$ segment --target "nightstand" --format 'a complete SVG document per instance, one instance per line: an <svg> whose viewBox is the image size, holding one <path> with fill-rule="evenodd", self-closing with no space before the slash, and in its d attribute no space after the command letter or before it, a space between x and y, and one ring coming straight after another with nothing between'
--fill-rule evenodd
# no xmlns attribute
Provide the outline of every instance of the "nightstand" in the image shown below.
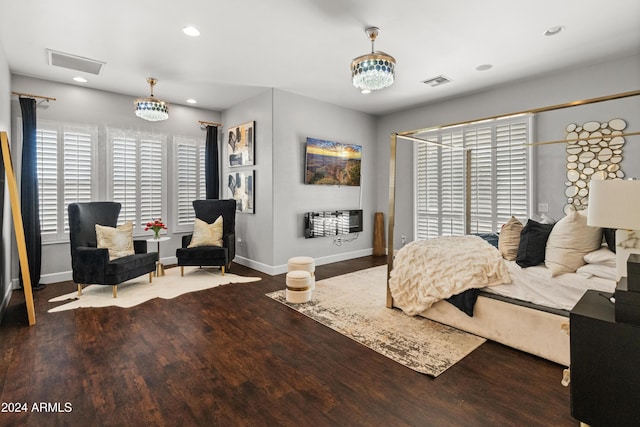
<svg viewBox="0 0 640 427"><path fill-rule="evenodd" d="M610 302L608 298L611 294L589 289L570 313L571 407L572 416L581 422L594 426L621 426L640 425L640 326L615 321L614 303Z"/></svg>

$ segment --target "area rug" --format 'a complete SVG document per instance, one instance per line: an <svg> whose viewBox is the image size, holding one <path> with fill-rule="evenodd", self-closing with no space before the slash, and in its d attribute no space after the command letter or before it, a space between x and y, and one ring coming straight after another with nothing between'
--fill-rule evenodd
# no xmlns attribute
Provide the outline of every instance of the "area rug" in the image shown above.
<svg viewBox="0 0 640 427"><path fill-rule="evenodd" d="M487 340L418 316L412 317L397 309L386 309L386 266L380 266L340 276L318 281L311 302L300 304L287 303L284 290L268 293L267 296L356 341L418 372L436 377L462 359Z"/></svg>
<svg viewBox="0 0 640 427"><path fill-rule="evenodd" d="M118 285L117 292L117 298L113 298L112 287L101 285L90 285L83 288L82 295L78 297L77 291L50 299L50 303L73 300L69 303L49 309L49 313L88 307L99 307L116 306L124 308L132 307L155 298L171 299L186 293L204 290L218 286L233 283L246 283L261 280L257 277L245 277L227 273L223 276L218 268L185 267L183 278L180 274L180 268L170 268L165 270L165 275L160 277L154 277L151 284L147 274Z"/></svg>

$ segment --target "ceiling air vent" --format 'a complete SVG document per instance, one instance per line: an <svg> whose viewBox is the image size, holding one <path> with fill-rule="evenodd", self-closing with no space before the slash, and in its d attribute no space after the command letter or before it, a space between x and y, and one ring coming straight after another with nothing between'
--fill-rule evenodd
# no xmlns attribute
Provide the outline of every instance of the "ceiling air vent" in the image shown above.
<svg viewBox="0 0 640 427"><path fill-rule="evenodd" d="M48 60L48 64L61 67L98 75L106 63L104 62L78 56L66 53L56 51L46 48Z"/></svg>
<svg viewBox="0 0 640 427"><path fill-rule="evenodd" d="M451 82L452 81L448 78L442 75L422 81L422 83L426 84L430 86L434 87Z"/></svg>

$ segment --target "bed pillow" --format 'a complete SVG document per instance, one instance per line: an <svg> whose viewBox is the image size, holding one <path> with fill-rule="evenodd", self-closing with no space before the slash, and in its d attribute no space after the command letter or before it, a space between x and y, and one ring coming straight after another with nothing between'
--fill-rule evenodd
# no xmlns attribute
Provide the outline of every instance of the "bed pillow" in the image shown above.
<svg viewBox="0 0 640 427"><path fill-rule="evenodd" d="M495 233L477 233L473 234L481 238L486 241L493 246L493 247L498 248L499 235Z"/></svg>
<svg viewBox="0 0 640 427"><path fill-rule="evenodd" d="M617 264L616 254L610 250L609 250L607 246L601 246L601 248L595 251L587 253L583 258L586 264L596 264L608 266L616 268Z"/></svg>
<svg viewBox="0 0 640 427"><path fill-rule="evenodd" d="M570 213L555 224L549 236L546 247L545 258L545 264L550 270L553 277L566 273L570 273L574 272L585 263L583 258L587 253L592 252L600 248L602 241L602 229L597 227L592 227L587 225L587 216L579 211L571 211Z"/></svg>
<svg viewBox="0 0 640 427"><path fill-rule="evenodd" d="M548 238L553 228L554 224L545 224L529 219L523 229L520 235L520 241L517 253L516 262L519 266L524 268L539 265L545 261L545 251Z"/></svg>
<svg viewBox="0 0 640 427"><path fill-rule="evenodd" d="M187 248L203 246L217 246L222 247L223 243L222 239L223 235L223 217L219 216L211 225L199 218L195 218L194 225L194 230L191 241Z"/></svg>
<svg viewBox="0 0 640 427"><path fill-rule="evenodd" d="M97 224L95 225L97 244L97 248L104 248L108 249L110 261L122 257L135 254L132 235L133 231L133 223L130 221L115 228Z"/></svg>
<svg viewBox="0 0 640 427"><path fill-rule="evenodd" d="M520 234L523 228L522 223L516 218L513 215L502 227L500 233L498 243L498 247L504 259L512 261L516 259L520 240Z"/></svg>
<svg viewBox="0 0 640 427"><path fill-rule="evenodd" d="M576 273L586 278L597 277L610 280L617 280L617 268L609 266L600 264L587 264L577 269Z"/></svg>

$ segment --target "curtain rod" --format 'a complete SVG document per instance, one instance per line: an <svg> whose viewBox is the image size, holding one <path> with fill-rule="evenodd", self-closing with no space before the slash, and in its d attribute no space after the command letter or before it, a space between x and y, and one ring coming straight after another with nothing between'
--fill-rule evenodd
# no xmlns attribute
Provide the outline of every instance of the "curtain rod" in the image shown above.
<svg viewBox="0 0 640 427"><path fill-rule="evenodd" d="M205 121L200 120L197 122L201 125L206 125L213 126L222 127L222 124L218 123Z"/></svg>
<svg viewBox="0 0 640 427"><path fill-rule="evenodd" d="M27 97L34 98L43 99L47 101L56 101L56 98L43 96L36 95L25 93L12 91L12 95L22 96Z"/></svg>

